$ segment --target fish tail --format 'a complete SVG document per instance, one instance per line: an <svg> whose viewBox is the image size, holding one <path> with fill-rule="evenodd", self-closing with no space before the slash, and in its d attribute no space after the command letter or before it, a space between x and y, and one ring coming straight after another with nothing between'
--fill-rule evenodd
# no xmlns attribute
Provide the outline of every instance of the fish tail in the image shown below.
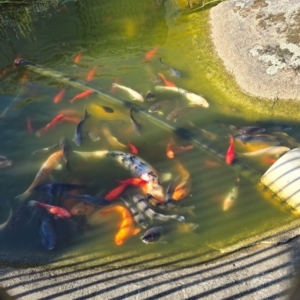
<svg viewBox="0 0 300 300"><path fill-rule="evenodd" d="M15 198L23 201L24 200L28 197L30 196L31 192L31 190L26 190L25 192L15 197Z"/></svg>
<svg viewBox="0 0 300 300"><path fill-rule="evenodd" d="M191 232L195 230L199 225L200 224L192 223L181 223L180 228L179 230L183 232Z"/></svg>
<svg viewBox="0 0 300 300"><path fill-rule="evenodd" d="M101 151L87 152L73 151L73 153L75 153L84 158L90 158L94 157L101 158L106 156L109 152L110 151L104 150Z"/></svg>
<svg viewBox="0 0 300 300"><path fill-rule="evenodd" d="M84 120L85 120L91 117L91 116L85 108L84 113Z"/></svg>
<svg viewBox="0 0 300 300"><path fill-rule="evenodd" d="M195 206L194 205L186 208L186 212L193 216L195 216L195 211L194 213Z"/></svg>

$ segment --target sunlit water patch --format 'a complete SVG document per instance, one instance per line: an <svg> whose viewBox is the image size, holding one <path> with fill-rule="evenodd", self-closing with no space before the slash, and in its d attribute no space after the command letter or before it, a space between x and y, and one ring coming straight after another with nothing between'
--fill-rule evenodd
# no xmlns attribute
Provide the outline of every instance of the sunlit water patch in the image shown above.
<svg viewBox="0 0 300 300"><path fill-rule="evenodd" d="M52 77L31 71L24 67L10 67L17 55L46 67L83 80L89 79L94 86L104 89L117 96L130 101L127 92L118 88L111 90L113 82L133 89L145 97L150 90L156 97L155 101L131 102L145 109L158 102L168 100L168 104L163 110L162 120L174 110L191 104L182 93L157 91L154 86L164 85L160 73L176 86L203 95L209 104L209 108L197 107L177 118L176 126L188 129L192 137L202 138L208 147L224 155L228 147L228 136L234 134L227 125L250 125L239 109L220 101L220 91L214 89L205 73L205 67L209 65L206 55L200 52L203 62L202 69L191 56L188 29L188 17L174 18L172 2L168 0L159 6L156 1L124 1L120 3L108 1L94 2L79 1L65 3L60 11L54 10L51 16L36 22L33 40L16 40L12 34L11 39L14 50L1 55L1 67L9 69L8 75L3 76L1 83L1 150L0 154L12 160L13 165L0 169L1 203L0 222L5 223L12 207L15 212L25 203L20 218L13 226L7 225L1 232L1 258L3 262L15 262L23 264L46 264L77 259L79 264L122 266L188 265L217 256L220 248L288 222L293 218L290 213L284 213L269 204L256 189L254 182L240 176L237 197L225 212L224 201L233 188L239 176L238 172L213 154L208 155L197 147L175 154L175 158L169 158L166 151L169 143L183 148L193 144L188 137L165 130L135 111L134 116L142 126L142 135L137 134L130 120L130 109L118 106L92 93L70 102L77 95L83 92ZM123 243L116 245L116 236L125 218L119 211L102 212L105 208L91 206L84 215L74 215L69 219L56 218L41 209L27 207L26 200L38 200L70 210L80 201L64 197L50 198L34 190L25 200L15 199L30 186L43 163L61 148L51 148L62 136L67 137L71 150L85 152L104 150L130 153L129 142L137 147L139 156L157 171L161 185L165 191L171 182L185 178L189 188L184 198L176 203L180 206L175 212L153 206L152 209L166 215L177 214L185 217L185 223L174 220L166 222L146 217L149 228L162 225L163 233L158 242L147 245L140 240L147 229L141 228L132 221L133 230ZM81 193L103 196L118 186L117 180L133 177L130 172L113 160L106 158L83 158L71 151L69 169L61 158L62 169L53 169L44 181L82 184L87 187ZM235 142L238 159L243 160L261 174L271 165L256 158L245 158L238 153L256 150ZM50 218L55 234L55 246L47 250L41 236L41 225L45 217ZM83 124L83 141L80 148L72 141L76 126L83 117L85 108L91 116ZM144 193L137 188L129 187L121 196L129 202L136 193ZM160 63L159 56L166 65L174 67L182 72L182 78L172 77L168 69ZM54 126L47 126L53 119L61 114L65 117ZM126 207L119 197L111 202L113 206ZM206 12L201 12L203 19L200 28L204 27ZM109 134L105 135L104 127L109 127Z"/></svg>

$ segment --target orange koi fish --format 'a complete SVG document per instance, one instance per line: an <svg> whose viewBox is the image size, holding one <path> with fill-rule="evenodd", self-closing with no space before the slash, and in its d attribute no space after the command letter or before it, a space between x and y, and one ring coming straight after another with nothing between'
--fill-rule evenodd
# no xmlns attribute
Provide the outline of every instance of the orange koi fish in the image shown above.
<svg viewBox="0 0 300 300"><path fill-rule="evenodd" d="M190 181L186 180L185 180L180 183L180 184L176 186L172 195L172 199L176 201L178 201L186 197L187 196L191 189L191 185Z"/></svg>
<svg viewBox="0 0 300 300"><path fill-rule="evenodd" d="M44 203L33 200L32 200L28 202L28 206L39 206L45 209L50 213L60 218L70 218L71 216L71 214L65 209L61 207L49 205Z"/></svg>
<svg viewBox="0 0 300 300"><path fill-rule="evenodd" d="M75 100L87 97L93 93L93 92L92 90L88 90L83 92L79 94L78 94L72 99L70 101L72 104Z"/></svg>
<svg viewBox="0 0 300 300"><path fill-rule="evenodd" d="M105 199L111 201L109 200L113 200L117 197L124 191L127 186L127 184L122 184L112 190L106 195L104 197Z"/></svg>
<svg viewBox="0 0 300 300"><path fill-rule="evenodd" d="M146 61L150 61L157 52L158 50L158 46L156 46L151 50L149 50L146 54L145 52L144 59Z"/></svg>
<svg viewBox="0 0 300 300"><path fill-rule="evenodd" d="M31 121L29 117L27 117L27 128L28 132L32 134L34 130L33 129Z"/></svg>
<svg viewBox="0 0 300 300"><path fill-rule="evenodd" d="M59 103L63 98L65 94L65 91L67 90L63 89L54 97L53 102L55 103Z"/></svg>
<svg viewBox="0 0 300 300"><path fill-rule="evenodd" d="M47 124L47 125L36 132L36 135L39 136L42 134L43 134L52 128L59 122L64 118L64 115L62 114L60 114L58 115Z"/></svg>
<svg viewBox="0 0 300 300"><path fill-rule="evenodd" d="M138 154L138 150L132 143L128 142L128 145L130 149L131 153L137 155Z"/></svg>
<svg viewBox="0 0 300 300"><path fill-rule="evenodd" d="M119 246L123 244L126 240L132 236L137 234L140 232L140 228L135 228L135 223L129 210L126 208L122 206L117 206L109 208L100 211L100 215L104 215L110 212L117 212L121 214L122 218L122 220L118 231L115 237L114 241L117 246Z"/></svg>
<svg viewBox="0 0 300 300"><path fill-rule="evenodd" d="M121 184L132 185L136 185L138 186L143 185L148 183L149 182L145 180L140 178L127 178L129 179L121 180L117 180L117 182Z"/></svg>
<svg viewBox="0 0 300 300"><path fill-rule="evenodd" d="M80 51L75 57L73 60L75 63L79 63L82 57L82 53Z"/></svg>
<svg viewBox="0 0 300 300"><path fill-rule="evenodd" d="M94 77L95 73L96 75L97 66L95 65L93 69L89 72L86 78L87 81L91 81Z"/></svg>
<svg viewBox="0 0 300 300"><path fill-rule="evenodd" d="M42 183L46 180L53 170L59 167L60 160L62 159L63 155L62 149L50 155L46 161L42 166L38 172L34 180L27 190L22 194L17 196L16 198L18 198L22 200L26 199L31 193L34 187Z"/></svg>
<svg viewBox="0 0 300 300"><path fill-rule="evenodd" d="M175 157L175 154L178 154L191 149L195 146L191 145L185 146L178 146L168 142L166 150L167 157L171 159Z"/></svg>
<svg viewBox="0 0 300 300"><path fill-rule="evenodd" d="M80 118L76 117L68 117L64 116L62 120L63 121L70 122L76 124L78 124L81 120Z"/></svg>
<svg viewBox="0 0 300 300"><path fill-rule="evenodd" d="M225 160L227 164L232 164L235 159L234 144L234 140L232 136L229 136L229 142L230 144L225 157Z"/></svg>
<svg viewBox="0 0 300 300"><path fill-rule="evenodd" d="M163 74L162 73L158 73L159 77L161 78L165 85L166 86L172 87L176 87L176 85L172 82L167 80Z"/></svg>

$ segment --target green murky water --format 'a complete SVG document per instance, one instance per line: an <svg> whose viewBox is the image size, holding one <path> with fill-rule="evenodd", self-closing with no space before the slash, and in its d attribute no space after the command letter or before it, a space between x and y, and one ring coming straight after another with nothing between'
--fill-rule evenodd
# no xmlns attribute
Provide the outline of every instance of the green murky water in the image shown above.
<svg viewBox="0 0 300 300"><path fill-rule="evenodd" d="M39 237L40 218L36 214L31 220L31 211L12 229L8 226L2 230L0 256L2 262L14 262L23 264L47 264L51 262L65 263L70 265L89 264L116 266L188 265L192 262L204 261L218 255L218 249L286 223L293 218L290 213L284 213L269 204L256 190L253 183L241 177L238 199L229 211L224 212L222 208L224 199L234 185L237 177L236 171L213 156L205 154L196 147L171 159L166 157L166 147L171 138L179 145L188 145L189 141L146 120L136 113L136 117L143 125L143 133L140 137L133 131L129 118L129 111L113 105L94 94L71 104L69 100L81 92L52 78L20 68L10 68L17 55L43 66L84 80L91 69L97 66L96 74L92 80L93 85L109 91L115 78L119 78L121 84L132 88L144 95L150 90L155 93L155 84L150 80L160 72L179 87L203 95L211 105L208 109L198 109L177 121L176 125L188 128L196 136L201 136L200 130L192 126L190 122L217 135L216 139L209 140L210 147L222 153L227 153L229 131L215 120L228 124L245 125L272 117L252 110L246 115L243 110L243 104L256 100L239 93L233 82L224 75L219 62L213 59L213 53L209 39L207 11L181 17L176 14L176 2L167 1L160 5L153 1L85 1L67 2L49 10L47 14L36 22L30 39L19 38L12 32L7 33L10 41L1 40L0 67L9 71L2 73L0 112L4 111L11 102L15 101L0 123L1 154L14 161L11 167L0 170L1 204L1 220L6 220L10 205L16 210L20 204L14 197L28 188L41 166L52 152L31 155L33 151L53 145L63 134L72 144L72 149L80 151L113 150L123 150L109 144L100 127L108 123L113 134L123 145L130 141L139 149L139 156L156 169L160 177L171 172L173 180L178 176L178 162L190 173L191 190L186 198L178 202L183 206L195 206L192 215L182 211L187 223L194 223L200 226L193 232L182 232L178 230L166 237L165 242L146 245L139 239L143 232L130 238L122 246L116 246L113 241L119 227L120 215L114 214L103 217L96 213L86 219L90 227L82 226L83 220L72 216L72 221L56 220L57 241L54 250L48 251L44 248ZM106 193L116 186L116 180L130 177L129 173L112 161L96 160L85 162L75 159L72 172L65 169L53 171L49 180L64 182L76 181L89 185L87 192L94 195L102 191ZM72 141L76 124L69 122L60 122L54 129L39 137L29 132L26 119L30 118L34 132L43 127L63 110L75 110L80 118L85 107L92 116L84 126L84 130L97 132L102 138L94 143L87 137L79 148ZM170 99L171 104L168 111L188 104L178 93L156 93L157 101ZM159 55L168 64L182 71L183 78L174 78L159 64ZM261 175L269 166L259 160L246 160L248 164L254 166ZM158 52L150 62L143 62L144 53L158 46ZM115 113L109 114L95 108L94 104L102 104L115 109ZM53 103L53 99L62 88L66 88L66 94L60 103ZM73 60L78 53L82 53L82 59L76 64ZM146 101L137 105L147 108L154 103ZM236 96L241 98L240 104L231 99ZM116 95L127 98L122 92L116 91ZM31 198L37 200L40 194L34 193ZM166 188L170 181L161 183ZM109 121L122 119L123 123ZM155 221L149 227L163 222ZM123 205L116 199L115 204Z"/></svg>

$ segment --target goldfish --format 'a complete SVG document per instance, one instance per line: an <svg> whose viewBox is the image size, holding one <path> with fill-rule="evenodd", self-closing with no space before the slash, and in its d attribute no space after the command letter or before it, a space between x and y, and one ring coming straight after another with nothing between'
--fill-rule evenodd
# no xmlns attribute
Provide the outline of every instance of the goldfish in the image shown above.
<svg viewBox="0 0 300 300"><path fill-rule="evenodd" d="M118 88L126 92L129 96L131 100L136 101L144 102L144 99L142 95L136 91L128 87L121 85L117 83L113 83L112 86L114 88Z"/></svg>
<svg viewBox="0 0 300 300"><path fill-rule="evenodd" d="M46 132L52 128L64 118L64 115L62 114L60 114L58 115L50 121L47 125L36 132L36 135L39 136L42 134L46 133Z"/></svg>
<svg viewBox="0 0 300 300"><path fill-rule="evenodd" d="M191 102L191 104L197 105L200 106L207 108L209 107L209 104L206 99L205 99L201 96L188 91L181 88L176 87L162 86L155 86L155 90L160 91L165 91L176 92L182 94L187 100Z"/></svg>
<svg viewBox="0 0 300 300"><path fill-rule="evenodd" d="M158 46L155 46L154 48L150 50L146 53L145 52L144 59L146 61L150 61L157 52L158 50Z"/></svg>
<svg viewBox="0 0 300 300"><path fill-rule="evenodd" d="M75 63L79 63L82 57L82 53L80 51L75 57L73 60Z"/></svg>
<svg viewBox="0 0 300 300"><path fill-rule="evenodd" d="M159 60L162 66L168 69L171 75L177 77L182 77L182 73L180 71L173 68L164 64L162 61L161 57L159 57Z"/></svg>
<svg viewBox="0 0 300 300"><path fill-rule="evenodd" d="M49 205L44 203L33 200L32 200L28 202L28 206L39 206L45 209L50 213L60 218L70 218L71 216L71 214L65 209L61 207Z"/></svg>
<svg viewBox="0 0 300 300"><path fill-rule="evenodd" d="M91 90L87 90L83 92L79 94L78 94L69 101L73 104L75 100L87 97L93 93L93 91Z"/></svg>
<svg viewBox="0 0 300 300"><path fill-rule="evenodd" d="M129 210L126 208L122 206L117 206L102 210L99 212L102 216L110 212L117 212L121 214L122 220L118 231L115 237L114 241L117 246L119 246L123 244L127 239L134 235L138 234L140 231L140 229L135 227L134 221Z"/></svg>
<svg viewBox="0 0 300 300"><path fill-rule="evenodd" d="M239 188L240 178L238 177L234 186L230 191L226 197L223 202L223 211L226 211L231 208L233 204L237 198L238 196L238 192Z"/></svg>
<svg viewBox="0 0 300 300"><path fill-rule="evenodd" d="M64 89L63 89L54 97L53 102L55 103L59 103L63 98L65 94L66 90Z"/></svg>
<svg viewBox="0 0 300 300"><path fill-rule="evenodd" d="M113 136L112 135L109 128L107 127L109 126L102 126L102 131L107 140L111 146L119 148L123 148L123 149L127 148L126 145L123 144L119 142L117 138Z"/></svg>
<svg viewBox="0 0 300 300"><path fill-rule="evenodd" d="M118 183L123 184L131 185L135 185L139 186L140 185L146 184L149 182L145 180L140 178L127 178L129 179L121 180L117 180Z"/></svg>
<svg viewBox="0 0 300 300"><path fill-rule="evenodd" d="M176 201L178 201L186 197L190 191L191 187L191 184L189 180L184 180L176 186L172 195L172 199Z"/></svg>
<svg viewBox="0 0 300 300"><path fill-rule="evenodd" d="M21 201L22 200L26 199L31 193L34 187L40 184L45 181L54 169L59 167L59 163L63 155L62 149L50 155L46 161L45 161L40 169L36 175L35 179L34 180L26 191L20 195L16 196L17 199L18 197Z"/></svg>
<svg viewBox="0 0 300 300"><path fill-rule="evenodd" d="M82 144L83 136L82 129L83 125L85 122L90 116L85 108L84 113L84 117L77 125L75 130L74 137L73 139L76 145L79 146Z"/></svg>
<svg viewBox="0 0 300 300"><path fill-rule="evenodd" d="M124 191L128 184L126 182L125 184L121 184L117 187L112 190L107 194L104 197L105 199L110 201L115 199L116 198Z"/></svg>
<svg viewBox="0 0 300 300"><path fill-rule="evenodd" d="M93 69L89 72L86 78L87 81L91 81L93 79L97 69L97 68L96 64Z"/></svg>
<svg viewBox="0 0 300 300"><path fill-rule="evenodd" d="M176 87L176 85L172 82L167 80L163 74L162 73L158 73L159 77L161 78L165 85L166 86L172 87Z"/></svg>
<svg viewBox="0 0 300 300"><path fill-rule="evenodd" d="M104 150L100 151L88 152L84 152L74 151L73 153L82 157L86 159L91 158L108 158L113 160L117 162L126 169L131 172L131 175L148 181L148 184L141 186L142 190L146 193L150 194L158 200L161 201L164 199L163 188L159 183L159 178L156 170L148 163L137 156L127 153L119 151L111 151Z"/></svg>
<svg viewBox="0 0 300 300"><path fill-rule="evenodd" d="M230 144L225 157L225 160L227 164L232 164L235 159L234 142L233 138L231 135L229 138L229 142Z"/></svg>
<svg viewBox="0 0 300 300"><path fill-rule="evenodd" d="M193 148L195 146L191 145L183 146L178 146L168 142L166 150L167 157L172 159L173 158L175 157L175 154L178 154L189 150Z"/></svg>
<svg viewBox="0 0 300 300"><path fill-rule="evenodd" d="M138 150L132 143L128 142L128 145L130 149L131 153L137 155L138 154Z"/></svg>
<svg viewBox="0 0 300 300"><path fill-rule="evenodd" d="M27 117L27 128L28 132L32 134L33 133L33 129L31 121L29 117Z"/></svg>

